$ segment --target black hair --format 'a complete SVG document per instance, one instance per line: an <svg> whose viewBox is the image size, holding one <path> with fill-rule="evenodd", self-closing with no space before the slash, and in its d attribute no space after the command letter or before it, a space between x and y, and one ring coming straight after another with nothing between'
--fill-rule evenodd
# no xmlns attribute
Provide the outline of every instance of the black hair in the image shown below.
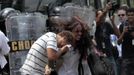
<svg viewBox="0 0 134 75"><path fill-rule="evenodd" d="M127 11L127 13L132 12L134 13L134 8L129 8Z"/></svg>

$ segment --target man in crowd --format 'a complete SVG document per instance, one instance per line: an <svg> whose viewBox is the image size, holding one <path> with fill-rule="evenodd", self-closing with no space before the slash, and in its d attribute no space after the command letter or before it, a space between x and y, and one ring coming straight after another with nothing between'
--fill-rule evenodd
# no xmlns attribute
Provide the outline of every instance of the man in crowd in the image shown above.
<svg viewBox="0 0 134 75"><path fill-rule="evenodd" d="M112 51L113 47L111 42L110 41L110 35L113 34L114 34L119 37L120 33L117 27L114 22L114 15L112 19L111 17L111 21L112 25L109 24L111 23L105 22L105 20L106 16L109 11L112 7L111 2L109 2L104 10L98 11L97 13L96 20L97 26L95 35L95 39L97 43L97 46L98 50L99 50L104 53L105 53L107 57L110 62L108 63L111 63L113 65L114 75L117 75L117 70L116 63L114 59Z"/></svg>
<svg viewBox="0 0 134 75"><path fill-rule="evenodd" d="M128 6L124 5L123 5L117 10L117 14L119 19L119 24L117 25L118 29L120 26L125 26L125 25L127 22L127 18L126 11L128 8ZM115 58L117 65L118 71L118 75L121 75L121 70L122 56L122 48L121 50L122 45L121 44L119 45L117 44L117 40L118 40L117 36L113 35L112 34L112 38L115 38L114 42L115 40L116 42L115 43L115 47L116 47L118 51L118 55L116 59Z"/></svg>
<svg viewBox="0 0 134 75"><path fill-rule="evenodd" d="M134 8L130 8L127 10L127 14L128 20L124 27L122 24L120 27L121 34L118 40L118 43L121 44L122 42L122 57L123 61L122 62L122 66L121 75L134 75Z"/></svg>

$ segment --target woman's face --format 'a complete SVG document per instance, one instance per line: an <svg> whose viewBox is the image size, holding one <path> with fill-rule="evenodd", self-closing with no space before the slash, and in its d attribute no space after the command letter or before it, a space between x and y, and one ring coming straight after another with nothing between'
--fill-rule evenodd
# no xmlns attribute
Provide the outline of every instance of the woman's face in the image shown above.
<svg viewBox="0 0 134 75"><path fill-rule="evenodd" d="M58 40L57 38L57 44L58 48L61 48L67 44L67 41L64 39L65 38L58 35L57 36Z"/></svg>
<svg viewBox="0 0 134 75"><path fill-rule="evenodd" d="M80 39L82 35L82 27L79 22L78 25L75 27L74 28L72 31L74 35L76 40L80 40Z"/></svg>

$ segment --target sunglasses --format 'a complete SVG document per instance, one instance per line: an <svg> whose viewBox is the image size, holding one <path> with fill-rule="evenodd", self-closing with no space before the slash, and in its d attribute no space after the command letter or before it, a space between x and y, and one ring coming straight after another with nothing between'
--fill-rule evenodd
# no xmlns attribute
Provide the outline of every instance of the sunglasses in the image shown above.
<svg viewBox="0 0 134 75"><path fill-rule="evenodd" d="M120 14L117 16L125 16L125 14Z"/></svg>

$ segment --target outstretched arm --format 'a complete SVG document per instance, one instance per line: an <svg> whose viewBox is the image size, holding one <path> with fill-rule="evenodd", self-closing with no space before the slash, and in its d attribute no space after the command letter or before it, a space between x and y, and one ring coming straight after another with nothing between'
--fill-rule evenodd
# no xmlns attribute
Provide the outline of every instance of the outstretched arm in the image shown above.
<svg viewBox="0 0 134 75"><path fill-rule="evenodd" d="M115 20L115 15L111 16L110 19L113 27L114 33L119 39L121 33L120 32L118 28L117 27L114 22Z"/></svg>
<svg viewBox="0 0 134 75"><path fill-rule="evenodd" d="M110 1L107 5L106 3L106 6L103 10L102 12L97 12L96 21L97 25L99 23L102 18L106 16L107 12L112 8L112 5Z"/></svg>

